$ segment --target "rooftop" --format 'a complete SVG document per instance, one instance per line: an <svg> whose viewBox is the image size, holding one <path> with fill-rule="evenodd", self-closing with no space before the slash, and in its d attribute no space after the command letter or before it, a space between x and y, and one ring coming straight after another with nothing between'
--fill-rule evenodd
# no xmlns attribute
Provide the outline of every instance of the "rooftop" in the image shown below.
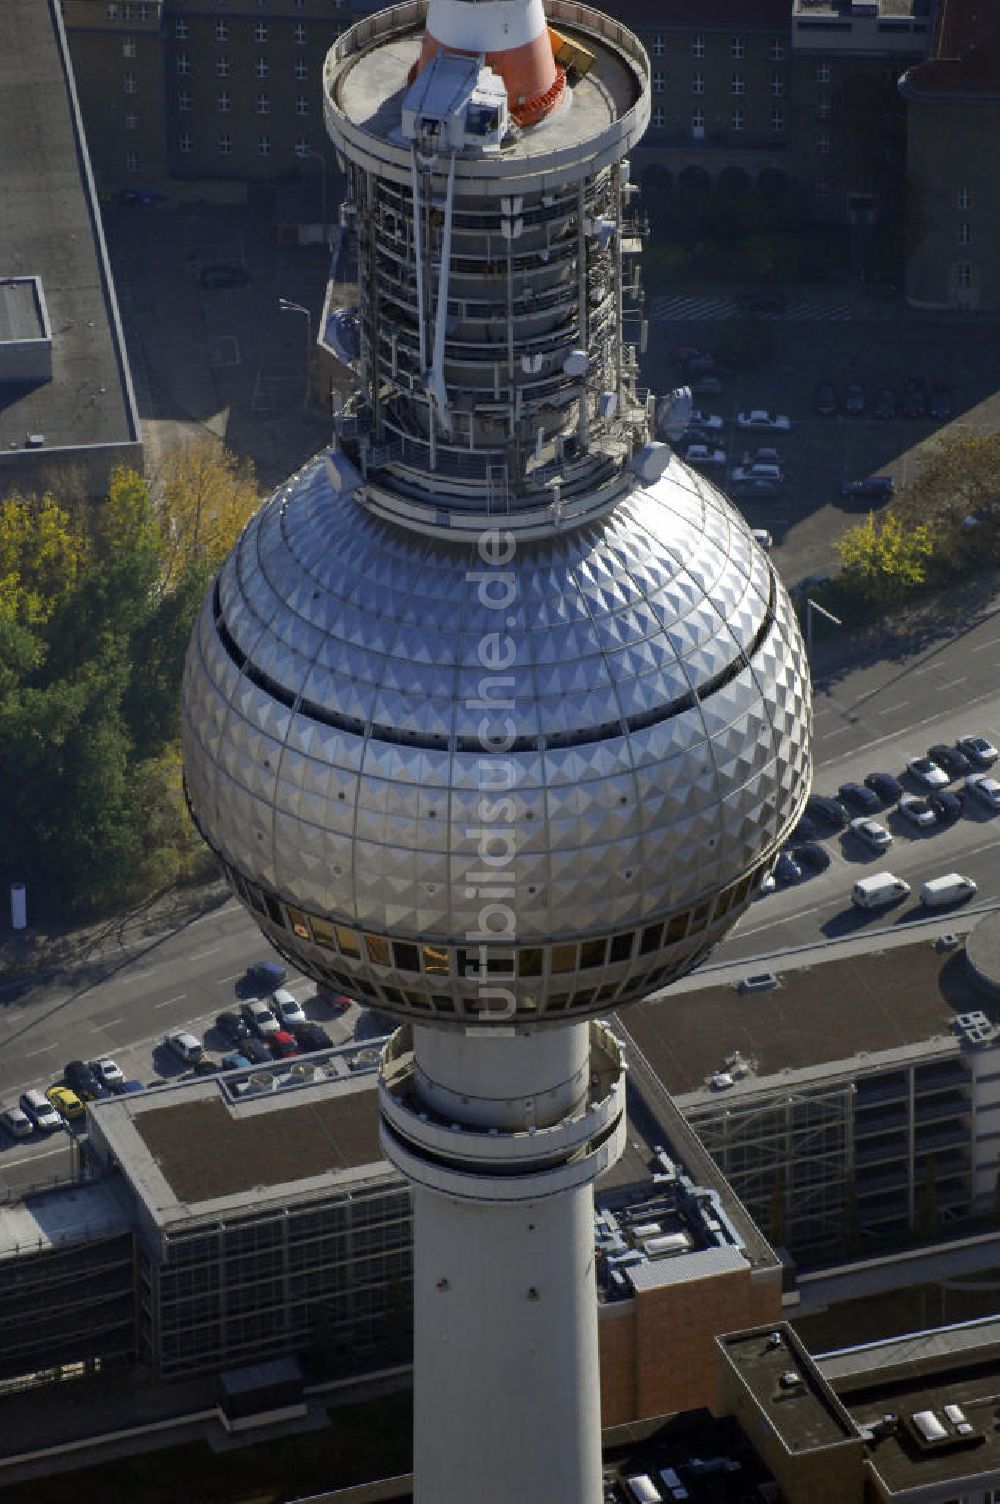
<svg viewBox="0 0 1000 1504"><path fill-rule="evenodd" d="M869 1462L891 1493L947 1481L959 1493L961 1480L1000 1468L1000 1429L997 1425L998 1375L1000 1371L1000 1319L994 1318L931 1331L918 1331L864 1347L823 1355L814 1361L857 1427L866 1435ZM917 1444L908 1418L928 1409L935 1414L947 1434L938 1445L928 1448ZM957 1405L971 1429L963 1436L943 1407ZM896 1416L898 1426L889 1434L867 1434L889 1414Z"/></svg>
<svg viewBox="0 0 1000 1504"><path fill-rule="evenodd" d="M137 441L137 426L101 231L57 7L36 0L4 0L4 44L0 49L0 278L40 277L52 329L52 381L0 386L0 452L24 447L26 435L44 435L46 449L97 444L125 444Z"/></svg>
<svg viewBox="0 0 1000 1504"><path fill-rule="evenodd" d="M680 1099L696 1094L717 1096L710 1083L737 1051L749 1073L727 1089L727 1097L753 1092L780 1073L822 1069L825 1080L839 1064L846 1074L856 1072L860 1057L938 1042L940 1049L954 1052L960 1048L953 1027L956 1014L981 1008L995 1025L1000 1017L1000 1003L985 1000L968 973L963 950L939 953L926 937L899 937L898 932L877 949L831 946L775 963L778 986L742 995L735 980L714 980L711 973L696 973L648 1001L629 1007L622 1024L667 1090ZM764 968L747 965L747 974Z"/></svg>
<svg viewBox="0 0 1000 1504"><path fill-rule="evenodd" d="M927 60L908 71L901 82L903 93L910 97L945 100L957 97L990 100L1000 97L1000 18L993 0L941 0L934 33L931 55Z"/></svg>
<svg viewBox="0 0 1000 1504"><path fill-rule="evenodd" d="M768 1422L789 1452L805 1452L859 1441L850 1418L789 1326L783 1324L774 1328L761 1328L720 1336L716 1340Z"/></svg>
<svg viewBox="0 0 1000 1504"><path fill-rule="evenodd" d="M301 1082L287 1073L275 1088L237 1096L227 1075L198 1079L91 1105L92 1133L100 1160L117 1164L152 1220L163 1226L198 1215L218 1215L245 1205L250 1195L257 1201L282 1200L340 1183L347 1187L361 1180L388 1179L393 1174L383 1160L379 1141L374 1069L355 1074L321 1073Z"/></svg>

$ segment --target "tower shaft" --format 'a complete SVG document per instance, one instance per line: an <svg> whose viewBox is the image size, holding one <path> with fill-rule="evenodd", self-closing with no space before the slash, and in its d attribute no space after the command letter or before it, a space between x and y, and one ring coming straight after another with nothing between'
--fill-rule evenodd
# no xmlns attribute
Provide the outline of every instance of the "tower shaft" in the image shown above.
<svg viewBox="0 0 1000 1504"><path fill-rule="evenodd" d="M473 1491L480 1504L507 1504L511 1497L533 1504L561 1497L583 1504L601 1504L600 1410L592 1182L620 1156L625 1134L623 1070L618 1044L603 1025L579 1023L541 1033L525 1029L507 1038L409 1027L398 1031L384 1052L380 1085L383 1149L414 1187L414 1343L414 1466L416 1504L460 1504Z"/></svg>

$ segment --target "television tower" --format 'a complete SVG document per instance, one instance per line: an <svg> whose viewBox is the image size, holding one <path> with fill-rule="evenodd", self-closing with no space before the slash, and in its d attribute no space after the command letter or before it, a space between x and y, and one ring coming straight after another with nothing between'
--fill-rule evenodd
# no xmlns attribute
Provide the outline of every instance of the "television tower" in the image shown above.
<svg viewBox="0 0 1000 1504"><path fill-rule="evenodd" d="M638 391L636 354L623 335L626 306L638 294L628 155L649 119L649 62L638 39L611 17L567 0L408 0L355 23L328 53L323 81L327 128L348 181L359 251L357 392L337 416L335 444L285 483L250 522L211 589L192 638L184 682L184 776L193 817L269 941L296 966L402 1021L383 1052L379 1094L384 1152L414 1187L415 1469L417 1504L602 1499L592 1182L619 1157L625 1138L623 1057L601 1014L662 987L698 964L745 910L798 818L808 792L811 711L805 655L794 614L777 575L726 498L651 437L654 397Z"/></svg>

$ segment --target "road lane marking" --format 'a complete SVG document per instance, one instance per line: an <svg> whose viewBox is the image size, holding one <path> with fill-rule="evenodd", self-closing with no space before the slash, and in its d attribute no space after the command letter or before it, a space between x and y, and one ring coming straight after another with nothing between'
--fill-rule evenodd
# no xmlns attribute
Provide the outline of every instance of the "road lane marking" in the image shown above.
<svg viewBox="0 0 1000 1504"><path fill-rule="evenodd" d="M159 1009L168 1006L173 1003L183 1000L187 997L187 994L180 994L175 996L154 1005L154 1009Z"/></svg>
<svg viewBox="0 0 1000 1504"><path fill-rule="evenodd" d="M883 715L890 714L907 707L912 702L908 701L898 702L888 707L884 707L877 711L878 714Z"/></svg>
<svg viewBox="0 0 1000 1504"><path fill-rule="evenodd" d="M216 979L216 985L224 985L237 979L245 975L245 969L239 972L220 979Z"/></svg>
<svg viewBox="0 0 1000 1504"><path fill-rule="evenodd" d="M10 1162L11 1167L31 1165L38 1160L50 1157L57 1154L65 1154L68 1149L68 1140L63 1140L60 1144L53 1148L44 1151L31 1154L22 1159L16 1160Z"/></svg>
<svg viewBox="0 0 1000 1504"><path fill-rule="evenodd" d="M191 962L197 962L215 953L222 948L220 944L200 952L193 954L186 958Z"/></svg>
<svg viewBox="0 0 1000 1504"><path fill-rule="evenodd" d="M110 1028L122 1024L126 1021L124 1017L118 1017L120 1018L109 1019L104 1021L103 1025L98 1025L98 1027Z"/></svg>
<svg viewBox="0 0 1000 1504"><path fill-rule="evenodd" d="M976 653L1000 645L1000 638L992 638L980 644L973 646L969 649L970 653Z"/></svg>
<svg viewBox="0 0 1000 1504"><path fill-rule="evenodd" d="M45 1054L56 1048L56 1045L53 1043L35 1050L25 1055L25 1059L31 1059L43 1054Z"/></svg>

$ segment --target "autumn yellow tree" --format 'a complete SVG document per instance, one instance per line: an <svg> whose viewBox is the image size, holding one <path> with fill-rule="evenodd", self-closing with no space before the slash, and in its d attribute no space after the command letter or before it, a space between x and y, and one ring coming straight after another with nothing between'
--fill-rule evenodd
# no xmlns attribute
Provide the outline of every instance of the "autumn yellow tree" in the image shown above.
<svg viewBox="0 0 1000 1504"><path fill-rule="evenodd" d="M30 627L44 625L74 585L85 555L85 540L72 524L69 514L49 494L39 498L21 496L15 493L0 501L0 618Z"/></svg>
<svg viewBox="0 0 1000 1504"><path fill-rule="evenodd" d="M252 462L240 459L215 440L206 436L177 447L168 454L153 481L164 537L162 591L169 593L189 570L216 569L231 548L243 526L259 505L258 485Z"/></svg>
<svg viewBox="0 0 1000 1504"><path fill-rule="evenodd" d="M869 512L866 520L846 530L835 545L843 570L843 584L855 587L860 595L876 604L890 606L898 603L926 581L928 563L935 548L930 530L925 524L905 524L892 512L885 512L878 517Z"/></svg>

